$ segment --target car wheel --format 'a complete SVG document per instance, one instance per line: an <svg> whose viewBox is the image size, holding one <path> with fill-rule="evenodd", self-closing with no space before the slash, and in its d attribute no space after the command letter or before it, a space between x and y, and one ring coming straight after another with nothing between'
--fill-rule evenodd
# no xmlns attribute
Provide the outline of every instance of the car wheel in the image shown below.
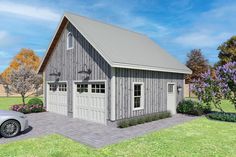
<svg viewBox="0 0 236 157"><path fill-rule="evenodd" d="M20 124L15 120L9 120L5 121L1 126L0 129L0 133L3 137L8 138L16 136L19 132L20 130Z"/></svg>

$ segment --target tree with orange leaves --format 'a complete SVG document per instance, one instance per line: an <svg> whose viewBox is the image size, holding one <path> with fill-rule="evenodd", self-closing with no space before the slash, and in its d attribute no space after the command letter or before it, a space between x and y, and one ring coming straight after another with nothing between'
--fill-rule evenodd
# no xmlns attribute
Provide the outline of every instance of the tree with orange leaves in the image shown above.
<svg viewBox="0 0 236 157"><path fill-rule="evenodd" d="M30 49L27 49L23 48L14 58L10 64L10 68L12 68L16 70L23 64L25 66L34 69L32 70L37 70L38 66L39 68L40 62L40 58L36 55L34 51Z"/></svg>
<svg viewBox="0 0 236 157"><path fill-rule="evenodd" d="M24 66L31 69L36 71L40 64L40 58L36 55L34 51L30 49L22 48L19 53L14 57L9 66L0 76L1 83L4 85L5 91L7 94L8 95L10 93L9 86L11 83L9 78L13 70L17 70L20 68L18 67Z"/></svg>

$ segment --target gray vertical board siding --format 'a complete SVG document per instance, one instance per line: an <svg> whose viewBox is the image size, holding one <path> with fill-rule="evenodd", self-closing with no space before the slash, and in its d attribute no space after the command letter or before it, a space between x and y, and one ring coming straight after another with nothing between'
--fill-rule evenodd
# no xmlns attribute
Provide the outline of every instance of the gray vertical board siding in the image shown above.
<svg viewBox="0 0 236 157"><path fill-rule="evenodd" d="M177 86L183 87L183 74L172 73L162 72L149 71L120 68L116 68L116 120L127 118L158 112L165 111L167 110L167 82L175 82ZM144 109L142 110L132 111L132 82L144 82ZM176 98L177 103L183 99L183 91L177 93L177 100Z"/></svg>
<svg viewBox="0 0 236 157"><path fill-rule="evenodd" d="M84 74L78 74L79 71L83 70L84 64L86 64L88 69L89 68L93 71L89 76L89 80L107 80L108 90L108 111L110 111L110 90L111 68L110 66L102 57L89 43L82 35L72 24L68 23L64 29L55 47L51 56L45 69L45 81L55 81L55 76L50 76L50 73L57 72L61 72L61 77L60 75L59 81L67 81L68 105L68 115L72 117L73 111L73 81L80 80L84 80L85 76ZM67 45L67 35L69 31L73 34L74 42L73 49L67 50L66 43ZM108 112L108 116L110 117L110 112Z"/></svg>

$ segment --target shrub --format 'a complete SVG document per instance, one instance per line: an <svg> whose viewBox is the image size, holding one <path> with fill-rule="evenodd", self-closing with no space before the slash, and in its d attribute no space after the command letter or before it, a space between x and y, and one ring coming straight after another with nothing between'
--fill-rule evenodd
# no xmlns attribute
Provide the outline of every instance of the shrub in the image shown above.
<svg viewBox="0 0 236 157"><path fill-rule="evenodd" d="M44 105L34 105L30 106L30 111L31 113L44 112L45 110L43 106Z"/></svg>
<svg viewBox="0 0 236 157"><path fill-rule="evenodd" d="M122 120L119 122L118 123L118 127L121 128L125 128L127 127L136 125L146 123L144 122L149 122L161 119L170 117L171 116L170 112L158 112L160 113L156 113L147 115L140 117L136 117L128 119Z"/></svg>
<svg viewBox="0 0 236 157"><path fill-rule="evenodd" d="M11 105L10 110L11 110L19 112L26 114L30 112L28 106L19 104L17 104L12 106Z"/></svg>
<svg viewBox="0 0 236 157"><path fill-rule="evenodd" d="M232 122L236 122L236 113L232 113L218 112L214 112L207 115L207 117L211 119L223 121Z"/></svg>
<svg viewBox="0 0 236 157"><path fill-rule="evenodd" d="M177 107L177 112L180 113L186 114L199 116L210 112L211 110L210 106L208 105L203 105L203 104L196 101L188 100L184 100L180 102Z"/></svg>
<svg viewBox="0 0 236 157"><path fill-rule="evenodd" d="M30 105L39 105L43 106L43 101L41 99L37 98L31 98L28 102L27 104Z"/></svg>
<svg viewBox="0 0 236 157"><path fill-rule="evenodd" d="M42 112L46 111L44 107L41 105L30 105L32 106L27 105L17 104L18 105L14 105L10 107L10 111L11 110L19 112L26 114L31 113Z"/></svg>

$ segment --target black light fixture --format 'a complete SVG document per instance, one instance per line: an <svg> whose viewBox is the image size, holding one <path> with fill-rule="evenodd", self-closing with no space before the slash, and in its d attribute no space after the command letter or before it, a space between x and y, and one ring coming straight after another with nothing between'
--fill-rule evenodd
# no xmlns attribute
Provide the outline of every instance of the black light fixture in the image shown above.
<svg viewBox="0 0 236 157"><path fill-rule="evenodd" d="M61 73L59 72L54 73L56 72L51 73L48 75L52 76L56 76L60 77L61 75Z"/></svg>
<svg viewBox="0 0 236 157"><path fill-rule="evenodd" d="M84 64L81 71L77 72L81 74L86 74L90 75L92 72L92 70L86 67L88 66L85 64Z"/></svg>
<svg viewBox="0 0 236 157"><path fill-rule="evenodd" d="M54 67L51 68L53 68L53 72L48 75L53 76L55 76L55 83L59 81L60 80L61 72L57 72L59 71Z"/></svg>
<svg viewBox="0 0 236 157"><path fill-rule="evenodd" d="M83 80L89 80L89 76L92 72L92 70L90 68L89 69L85 63L82 67L82 70L77 73L85 75L83 78Z"/></svg>
<svg viewBox="0 0 236 157"><path fill-rule="evenodd" d="M178 85L177 87L177 91L180 92L182 91L182 87Z"/></svg>

